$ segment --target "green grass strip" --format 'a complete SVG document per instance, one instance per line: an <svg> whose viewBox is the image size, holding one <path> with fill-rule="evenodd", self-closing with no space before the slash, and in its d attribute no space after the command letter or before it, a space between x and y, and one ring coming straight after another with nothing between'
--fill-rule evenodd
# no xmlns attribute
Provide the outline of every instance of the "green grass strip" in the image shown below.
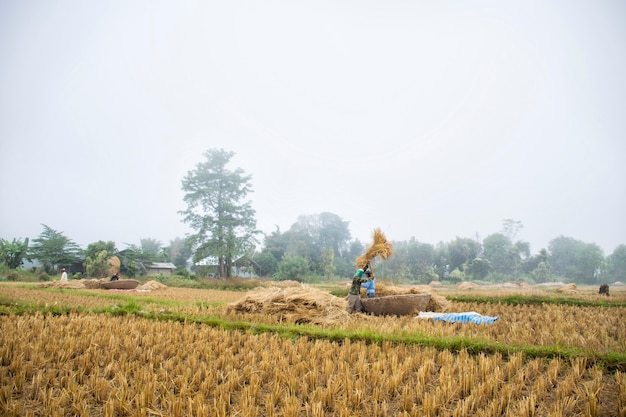
<svg viewBox="0 0 626 417"><path fill-rule="evenodd" d="M519 295L497 296L484 296L460 295L454 296L450 295L445 297L447 300L459 302L489 303L515 305L526 305L549 304L588 307L626 307L626 302L621 301L591 300L585 300L563 297L551 297L532 295Z"/></svg>
<svg viewBox="0 0 626 417"><path fill-rule="evenodd" d="M233 320L227 320L214 316L197 317L176 313L159 313L143 310L136 299L124 304L103 308L90 309L53 305L40 306L35 303L16 302L0 298L0 314L14 314L18 315L40 313L44 314L63 315L73 312L80 313L110 314L116 316L134 316L157 321L172 321L205 325L224 330L248 332L252 334L272 333L288 339L297 339L303 337L340 342L347 340L381 344L385 342L425 347L456 352L465 350L472 354L492 354L499 353L505 356L520 353L529 358L553 358L558 357L568 360L578 357L589 358L589 365L596 364L611 372L626 372L626 352L614 352L600 353L569 346L556 346L516 345L460 336L456 337L441 337L419 332L415 333L404 332L391 334L379 333L370 329L361 330L325 329L310 325L284 324L270 324Z"/></svg>

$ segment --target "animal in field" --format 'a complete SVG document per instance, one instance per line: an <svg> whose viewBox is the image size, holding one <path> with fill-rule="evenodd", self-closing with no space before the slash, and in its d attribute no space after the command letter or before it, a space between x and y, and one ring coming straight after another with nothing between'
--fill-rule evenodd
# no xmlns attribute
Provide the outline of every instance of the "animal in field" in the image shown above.
<svg viewBox="0 0 626 417"><path fill-rule="evenodd" d="M603 295L609 296L609 288L608 284L602 284L599 288L599 293L600 295L605 294Z"/></svg>

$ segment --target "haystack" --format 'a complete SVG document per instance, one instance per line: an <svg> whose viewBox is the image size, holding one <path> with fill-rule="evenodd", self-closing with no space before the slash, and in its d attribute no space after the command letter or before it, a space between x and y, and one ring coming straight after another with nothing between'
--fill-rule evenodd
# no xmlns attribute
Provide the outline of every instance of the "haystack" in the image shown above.
<svg viewBox="0 0 626 417"><path fill-rule="evenodd" d="M356 260L356 266L360 269L364 269L368 262L378 256L382 259L385 260L393 256L393 246L391 242L388 242L386 237L379 227L373 231L373 243L367 248L366 253L360 256Z"/></svg>
<svg viewBox="0 0 626 417"><path fill-rule="evenodd" d="M85 289L85 284L84 286L83 280L70 280L66 281L52 281L40 283L39 287L49 288L76 289Z"/></svg>
<svg viewBox="0 0 626 417"><path fill-rule="evenodd" d="M460 290L470 290L474 289L478 287L476 284L469 282L463 282L459 284L458 284L457 288Z"/></svg>
<svg viewBox="0 0 626 417"><path fill-rule="evenodd" d="M301 324L308 323L319 325L344 322L350 318L346 310L346 301L342 298L336 297L326 292L302 285L298 287L278 288L274 287L268 288L259 288L249 292L237 302L229 304L227 310L244 313L271 315L275 316L279 322L285 322Z"/></svg>
<svg viewBox="0 0 626 417"><path fill-rule="evenodd" d="M154 280L151 280L139 286L138 289L145 290L161 290L169 288L166 285Z"/></svg>
<svg viewBox="0 0 626 417"><path fill-rule="evenodd" d="M302 285L300 282L293 280L285 280L283 281L271 281L266 283L268 284L262 283L265 285L263 286L272 287L276 287L280 288L293 287L301 286Z"/></svg>
<svg viewBox="0 0 626 417"><path fill-rule="evenodd" d="M99 279L95 278L93 279L86 279L82 280L83 282L84 287L88 289L100 289L101 287L100 283L108 281L108 278L103 278Z"/></svg>
<svg viewBox="0 0 626 417"><path fill-rule="evenodd" d="M557 287L557 291L563 293L573 293L577 292L577 288L576 284L572 283L570 283L558 288Z"/></svg>

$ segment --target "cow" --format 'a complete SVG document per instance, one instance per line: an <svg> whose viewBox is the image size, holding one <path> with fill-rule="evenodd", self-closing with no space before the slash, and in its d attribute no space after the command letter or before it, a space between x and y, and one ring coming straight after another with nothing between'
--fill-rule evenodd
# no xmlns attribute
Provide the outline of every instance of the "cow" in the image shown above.
<svg viewBox="0 0 626 417"><path fill-rule="evenodd" d="M602 284L599 288L599 293L600 295L605 294L603 295L609 296L609 288L608 284Z"/></svg>

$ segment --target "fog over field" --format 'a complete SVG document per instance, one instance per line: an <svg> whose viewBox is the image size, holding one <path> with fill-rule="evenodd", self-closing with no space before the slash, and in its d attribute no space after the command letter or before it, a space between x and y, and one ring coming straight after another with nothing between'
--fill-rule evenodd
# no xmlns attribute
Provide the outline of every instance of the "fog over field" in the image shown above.
<svg viewBox="0 0 626 417"><path fill-rule="evenodd" d="M379 226L391 240L415 239L432 244L461 237L483 238L502 229L502 219L515 219L525 225L516 238L529 242L534 254L560 234L600 246L607 255L626 240L626 116L626 3L619 1L566 1L384 2L364 1L164 2L115 0L103 2L0 2L0 238L37 238L44 223L83 246L99 240L114 241L119 249L149 237L165 243L190 231L177 212L185 208L180 180L202 160L202 152L216 147L235 152L231 166L252 175L250 196L260 231L287 230L302 214L333 213L348 221L352 237L369 242L371 230Z"/></svg>

